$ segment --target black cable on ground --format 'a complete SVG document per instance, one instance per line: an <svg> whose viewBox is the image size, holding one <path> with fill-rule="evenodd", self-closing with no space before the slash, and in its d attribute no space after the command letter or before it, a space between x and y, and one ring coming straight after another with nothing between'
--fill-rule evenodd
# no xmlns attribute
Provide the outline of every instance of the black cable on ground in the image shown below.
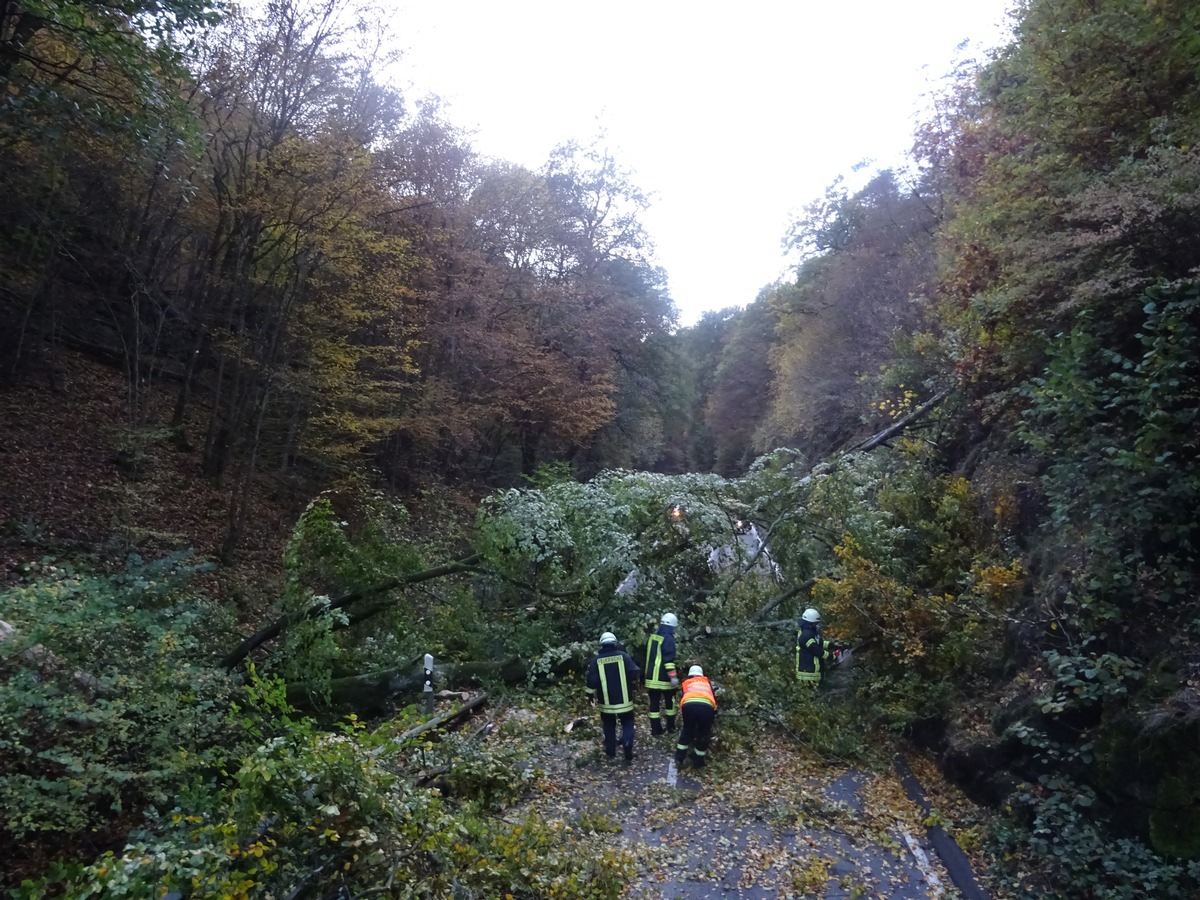
<svg viewBox="0 0 1200 900"><path fill-rule="evenodd" d="M946 868L951 879L965 900L990 900L988 894L982 889L977 881L969 860L953 838L938 824L927 826L927 833L936 853ZM903 756L896 755L895 767L908 798L917 804L925 815L929 815L931 808L922 787Z"/></svg>

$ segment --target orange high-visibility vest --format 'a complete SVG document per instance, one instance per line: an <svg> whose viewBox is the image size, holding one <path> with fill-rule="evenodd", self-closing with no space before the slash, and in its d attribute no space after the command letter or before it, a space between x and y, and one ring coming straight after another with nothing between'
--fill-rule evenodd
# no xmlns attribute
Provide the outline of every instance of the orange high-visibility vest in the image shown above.
<svg viewBox="0 0 1200 900"><path fill-rule="evenodd" d="M704 702L716 709L717 705L712 687L708 678L703 676L694 676L685 680L682 684L681 706L691 702Z"/></svg>

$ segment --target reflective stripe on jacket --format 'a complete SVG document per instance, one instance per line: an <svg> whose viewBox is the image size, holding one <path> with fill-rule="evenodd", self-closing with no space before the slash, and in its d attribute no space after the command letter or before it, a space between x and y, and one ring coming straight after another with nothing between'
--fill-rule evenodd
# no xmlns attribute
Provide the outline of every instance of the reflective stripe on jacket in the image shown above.
<svg viewBox="0 0 1200 900"><path fill-rule="evenodd" d="M640 673L639 668L628 654L614 647L612 650L603 651L594 658L587 673L587 686L595 691L600 711L606 713L619 713L632 711L634 707L633 696L633 688Z"/></svg>
<svg viewBox="0 0 1200 900"><path fill-rule="evenodd" d="M816 625L804 622L797 633L796 644L796 662L797 678L801 681L820 681L822 677L822 661L832 658L832 643L822 638Z"/></svg>
<svg viewBox="0 0 1200 900"><path fill-rule="evenodd" d="M670 678L676 674L675 658L676 650L672 626L660 625L658 631L650 636L647 642L645 665L645 684L648 689L667 690L672 688Z"/></svg>
<svg viewBox="0 0 1200 900"><path fill-rule="evenodd" d="M694 702L707 704L716 710L717 705L714 692L708 677L703 676L694 676L685 680L682 684L682 691L681 706Z"/></svg>

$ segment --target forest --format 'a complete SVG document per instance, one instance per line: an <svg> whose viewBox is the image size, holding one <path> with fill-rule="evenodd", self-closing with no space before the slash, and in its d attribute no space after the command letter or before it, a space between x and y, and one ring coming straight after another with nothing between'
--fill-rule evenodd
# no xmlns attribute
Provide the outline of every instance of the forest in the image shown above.
<svg viewBox="0 0 1200 900"><path fill-rule="evenodd" d="M795 264L787 277L683 327L643 221L650 199L604 141L561 143L537 171L480 155L432 97L407 97L389 83L388 17L353 0L276 0L245 9L212 0L13 0L0 9L0 856L0 890L14 897L629 897L647 876L609 809L548 816L537 802L555 794L535 745L591 773L597 736L581 677L601 632L615 631L636 659L664 610L679 614L682 648L722 683L717 781L780 750L805 765L885 772L899 753L921 761L958 805L925 818L955 837L993 898L1184 898L1200 896L1200 142L1200 5L1184 0L1018 0L1008 44L947 74L914 133L909 165L830 184L779 238ZM802 610L819 607L829 635L854 647L854 662L815 693L796 691L792 643ZM791 865L786 896L867 897L810 861ZM770 812L786 824L848 816L786 795ZM434 655L437 717L425 711L423 654Z"/></svg>

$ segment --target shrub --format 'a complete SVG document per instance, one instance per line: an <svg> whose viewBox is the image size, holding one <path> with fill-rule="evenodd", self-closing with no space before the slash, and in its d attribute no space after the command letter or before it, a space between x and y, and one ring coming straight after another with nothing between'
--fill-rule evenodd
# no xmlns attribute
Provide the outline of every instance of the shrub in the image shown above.
<svg viewBox="0 0 1200 900"><path fill-rule="evenodd" d="M216 770L238 747L226 731L226 713L241 690L235 681L210 665L213 648L228 641L218 638L223 617L186 591L186 579L195 568L178 555L148 565L133 556L124 571L111 576L81 574L47 562L31 580L0 593L0 617L15 627L14 637L0 646L0 815L7 841L56 841L62 836L103 827L119 814L139 812L146 803L163 803L196 776Z"/></svg>
<svg viewBox="0 0 1200 900"><path fill-rule="evenodd" d="M193 798L193 805L176 807L133 838L120 854L111 853L68 877L63 885L71 897L114 896L157 898L174 891L190 896L237 897L353 894L386 886L391 896L537 896L570 899L619 897L633 870L633 858L559 822L526 816L511 820L484 813L509 803L531 776L518 753L495 751L457 739L398 743L386 732L370 736L359 721L350 719L340 733L320 733L310 720L285 720L285 730L246 755L229 786ZM449 796L421 784L420 774L440 762L454 788ZM43 896L52 884L27 885L26 897Z"/></svg>

